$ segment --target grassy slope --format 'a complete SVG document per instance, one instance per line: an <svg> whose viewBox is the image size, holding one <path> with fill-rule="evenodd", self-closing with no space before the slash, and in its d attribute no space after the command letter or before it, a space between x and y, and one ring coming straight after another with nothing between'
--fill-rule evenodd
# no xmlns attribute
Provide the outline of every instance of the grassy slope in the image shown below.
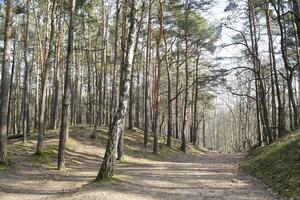
<svg viewBox="0 0 300 200"><path fill-rule="evenodd" d="M284 197L291 198L300 198L300 131L294 133L289 135L278 142L266 147L262 147L257 149L250 153L249 159L242 164L241 168L248 173L260 179L267 185Z"/></svg>

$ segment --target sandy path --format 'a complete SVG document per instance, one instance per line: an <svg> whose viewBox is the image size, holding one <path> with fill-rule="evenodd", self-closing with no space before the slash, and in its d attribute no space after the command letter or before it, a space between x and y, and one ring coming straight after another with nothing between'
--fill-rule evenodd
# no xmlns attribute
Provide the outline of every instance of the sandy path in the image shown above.
<svg viewBox="0 0 300 200"><path fill-rule="evenodd" d="M248 176L241 173L238 169L238 164L241 160L243 156L230 156L213 153L191 157L182 155L165 162L135 159L131 159L129 163L118 164L116 173L118 181L106 182L85 185L94 179L99 168L101 159L99 155L103 155L103 144L98 144L91 140L86 133L91 130L78 131L74 130L73 136L81 142L76 143L76 150L68 152L67 166L70 166L66 173L59 174L55 169L55 165L51 165L47 167L38 167L34 166L25 158L33 152L33 146L18 148L14 156L17 161L14 168L4 173L0 173L0 200L27 199L70 199L131 200L139 199L144 200L152 199L193 200L201 200L226 199L230 200L257 199L261 200L278 199L272 192L256 181ZM56 142L54 138L48 138L47 143ZM16 145L10 145L10 148L16 148Z"/></svg>

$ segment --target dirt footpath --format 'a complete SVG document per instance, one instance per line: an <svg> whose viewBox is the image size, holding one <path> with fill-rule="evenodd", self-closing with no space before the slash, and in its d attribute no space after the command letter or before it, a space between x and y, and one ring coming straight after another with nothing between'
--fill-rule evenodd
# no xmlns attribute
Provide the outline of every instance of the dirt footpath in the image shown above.
<svg viewBox="0 0 300 200"><path fill-rule="evenodd" d="M58 173L56 169L55 163L46 166L38 166L32 163L30 156L34 151L35 144L34 139L26 146L21 145L18 141L8 145L14 160L14 167L5 172L0 172L0 200L68 199L85 200L89 199L106 200L146 200L155 199L178 200L206 200L220 199L237 200L250 199L264 200L279 199L272 192L252 178L242 173L238 169L238 164L243 157L241 156L230 156L213 153L207 153L196 156L188 156L181 154L165 162L160 161L129 158L126 163L117 164L116 179L111 181L89 184L96 176L100 166L101 160L101 156L104 152L104 142L96 142L88 137L93 129L84 128L86 129L72 129L72 137L76 146L67 152L67 171L63 173ZM52 136L47 136L46 145L57 144L57 132L50 135Z"/></svg>

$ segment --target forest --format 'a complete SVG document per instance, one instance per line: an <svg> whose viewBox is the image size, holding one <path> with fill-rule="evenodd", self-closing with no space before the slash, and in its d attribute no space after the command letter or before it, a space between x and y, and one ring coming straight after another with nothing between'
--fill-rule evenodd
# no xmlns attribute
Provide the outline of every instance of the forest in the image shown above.
<svg viewBox="0 0 300 200"><path fill-rule="evenodd" d="M14 0L0 0L0 147L0 200L22 199L122 199L126 200L145 199L300 199L300 0Z"/></svg>

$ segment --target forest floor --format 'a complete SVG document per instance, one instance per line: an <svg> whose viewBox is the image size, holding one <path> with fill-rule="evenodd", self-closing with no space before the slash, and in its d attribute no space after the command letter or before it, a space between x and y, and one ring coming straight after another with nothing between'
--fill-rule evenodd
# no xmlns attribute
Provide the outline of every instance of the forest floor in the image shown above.
<svg viewBox="0 0 300 200"><path fill-rule="evenodd" d="M66 164L67 168L65 172L59 173L56 169L56 161L58 137L58 131L47 132L45 139L44 155L34 155L35 144L35 136L31 136L26 146L19 140L9 140L8 150L10 163L7 168L0 168L0 200L53 199L72 199L127 200L170 199L175 200L180 199L193 200L208 199L206 200L221 199L239 200L246 199L255 199L259 200L280 199L261 183L255 179L239 171L239 163L244 159L244 155L224 155L213 152L199 150L189 145L186 155L178 150L180 143L174 139L172 150L160 144L160 155L156 157L151 154L151 146L144 148L142 133L138 131L127 131L125 135L125 146L126 156L124 162L116 164L116 176L113 180L97 183L92 183L98 172L107 140L107 130L101 128L97 133L98 139L94 140L90 138L93 128L83 127L70 128L70 135L67 147ZM164 142L165 138L161 138L159 142Z"/></svg>

